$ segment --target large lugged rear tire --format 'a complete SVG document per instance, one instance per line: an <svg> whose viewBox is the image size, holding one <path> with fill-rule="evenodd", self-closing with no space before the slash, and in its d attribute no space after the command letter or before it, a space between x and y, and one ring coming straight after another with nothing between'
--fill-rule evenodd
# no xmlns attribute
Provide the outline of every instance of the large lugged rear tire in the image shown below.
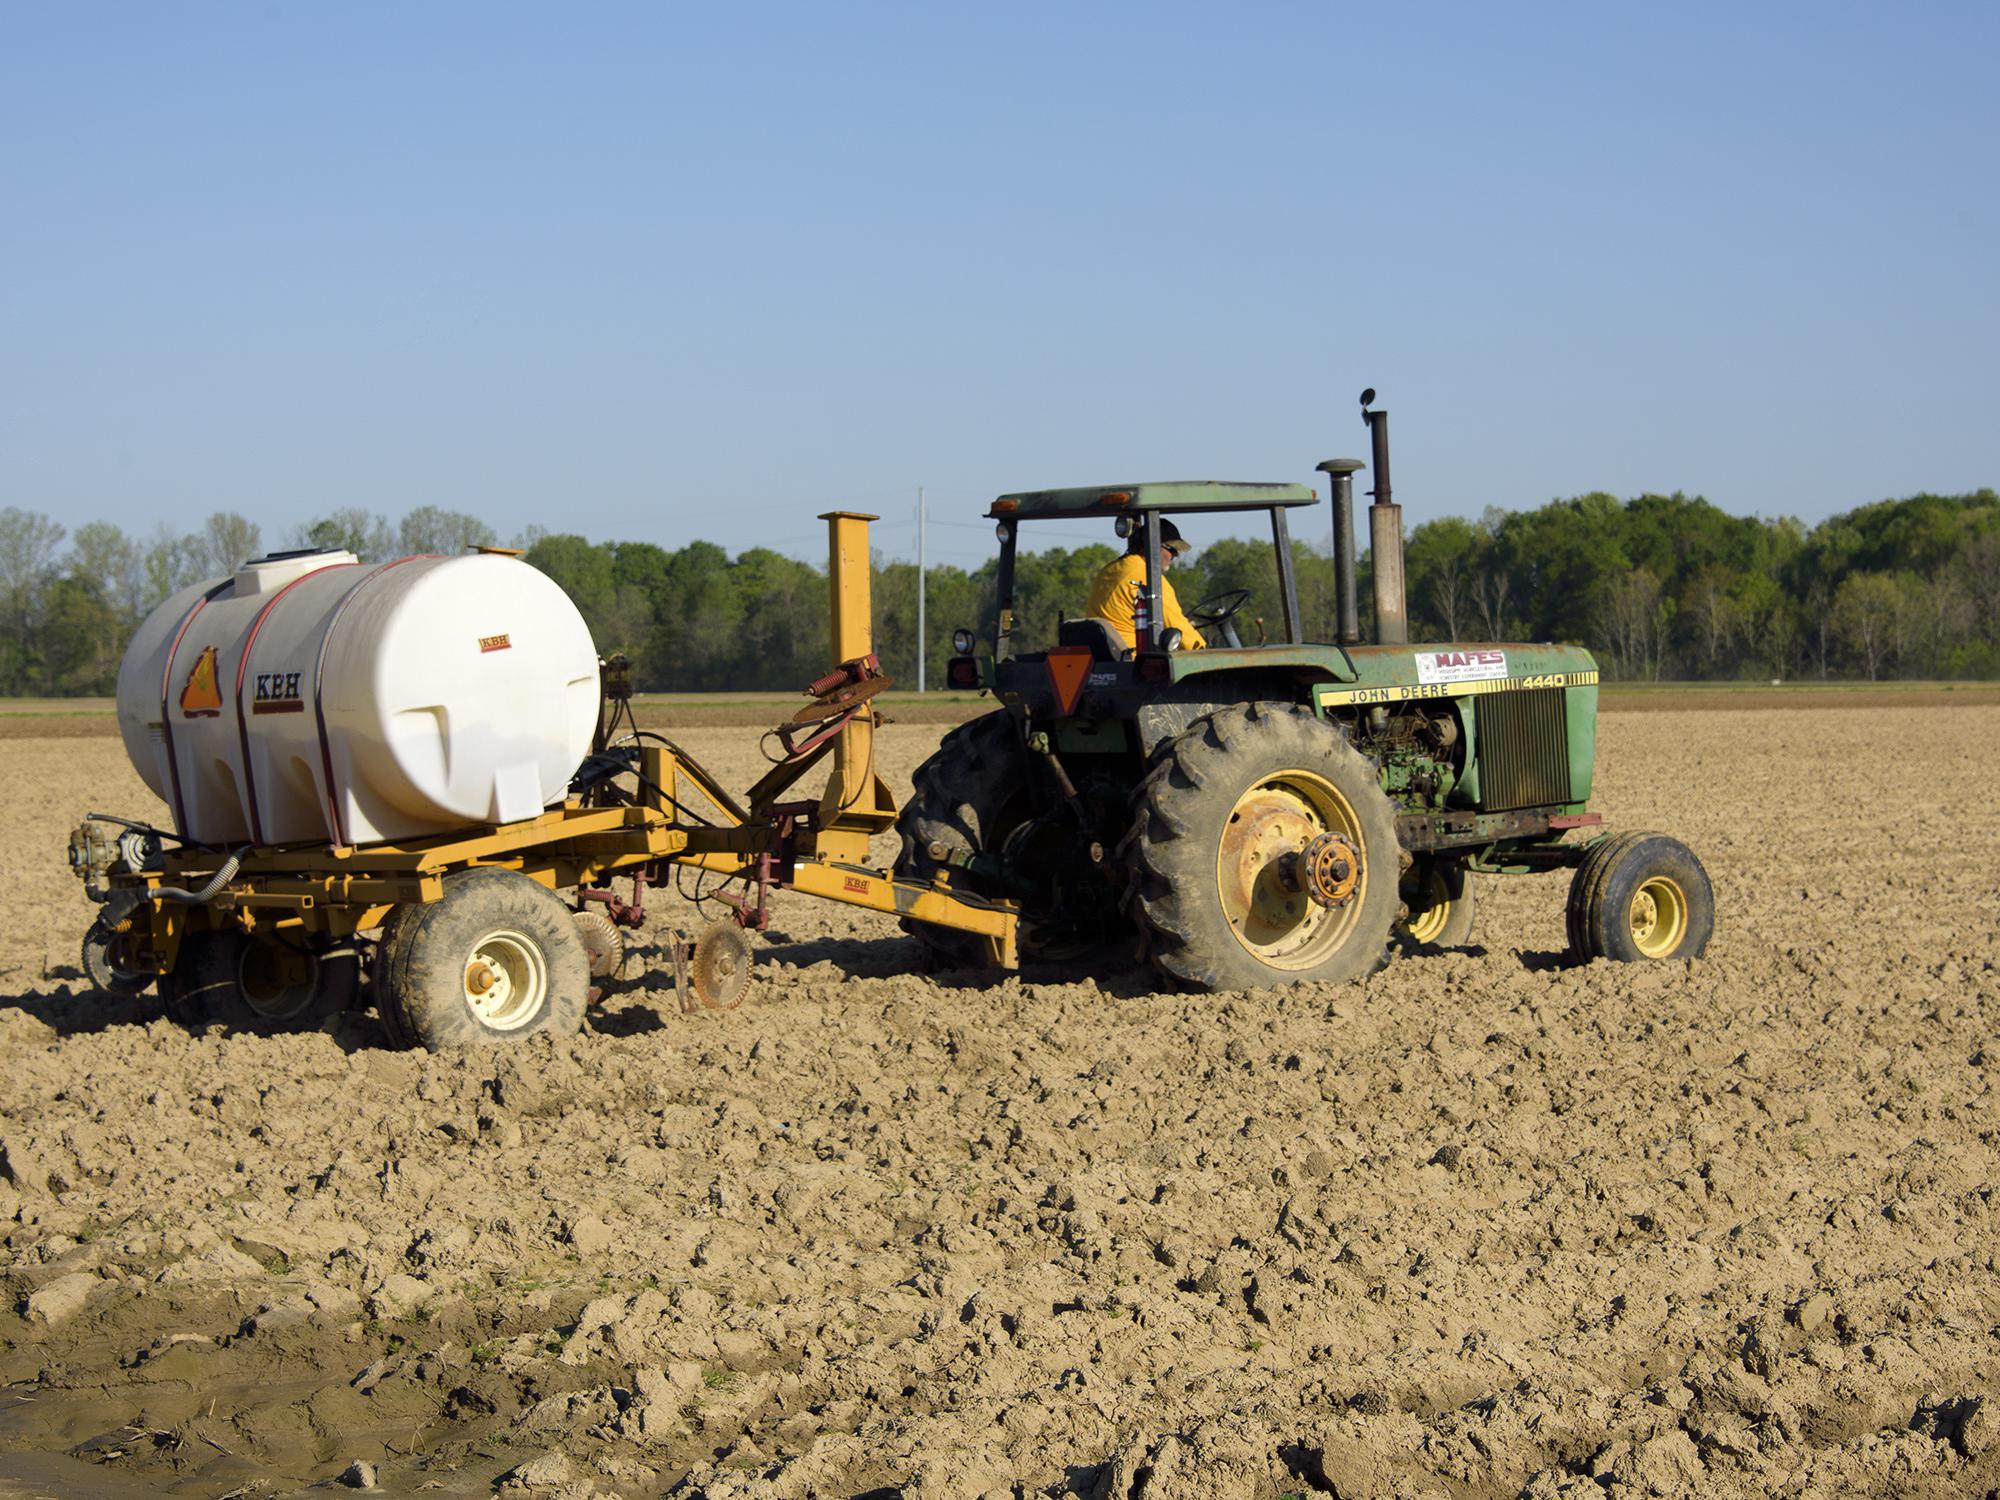
<svg viewBox="0 0 2000 1500"><path fill-rule="evenodd" d="M1152 961L1170 977L1209 990L1261 987L1300 981L1347 982L1379 969L1397 911L1400 856L1393 813L1372 765L1331 726L1293 705L1253 704L1213 713L1170 743L1135 795L1137 818L1119 854L1130 875L1126 909L1140 924ZM1335 850L1334 879L1317 882L1329 905L1313 900L1298 869L1313 846Z"/></svg>
<svg viewBox="0 0 2000 1500"><path fill-rule="evenodd" d="M893 871L899 879L927 882L948 871L954 888L992 897L1001 893L988 882L964 868L965 861L982 854L998 854L1001 841L1034 812L1026 755L1015 719L1004 710L992 712L953 729L914 774L912 797L896 820L902 846ZM985 940L977 935L905 918L903 926L941 961L952 966L975 966L985 962Z"/></svg>
<svg viewBox="0 0 2000 1500"><path fill-rule="evenodd" d="M401 916L385 944L387 993L379 999L387 1028L432 1051L465 1046L511 1043L542 1031L564 1036L580 1030L589 994L589 960L568 908L554 893L522 873L494 868L476 868L447 877L439 901Z"/></svg>
<svg viewBox="0 0 2000 1500"><path fill-rule="evenodd" d="M1660 833L1630 832L1607 837L1589 849L1572 880L1566 911L1570 948L1578 963L1601 957L1627 962L1699 958L1713 933L1714 899L1709 877L1694 854L1682 842Z"/></svg>

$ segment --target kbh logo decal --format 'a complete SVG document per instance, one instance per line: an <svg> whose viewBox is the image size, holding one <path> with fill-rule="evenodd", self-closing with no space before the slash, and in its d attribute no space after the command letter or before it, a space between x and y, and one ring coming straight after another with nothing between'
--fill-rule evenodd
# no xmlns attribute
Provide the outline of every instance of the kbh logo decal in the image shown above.
<svg viewBox="0 0 2000 1500"><path fill-rule="evenodd" d="M301 684L302 672L271 672L256 674L252 714L290 713L303 711Z"/></svg>
<svg viewBox="0 0 2000 1500"><path fill-rule="evenodd" d="M1507 675L1506 652L1495 649L1467 649L1461 650L1416 653L1418 676L1420 683L1455 683L1504 679Z"/></svg>

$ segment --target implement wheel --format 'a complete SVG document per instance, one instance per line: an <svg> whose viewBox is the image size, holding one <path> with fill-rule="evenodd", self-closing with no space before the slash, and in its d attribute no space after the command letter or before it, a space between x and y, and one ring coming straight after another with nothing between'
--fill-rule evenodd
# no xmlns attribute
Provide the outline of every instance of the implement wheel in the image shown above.
<svg viewBox="0 0 2000 1500"><path fill-rule="evenodd" d="M710 924L694 941L689 961L691 986L695 996L704 1007L715 1010L733 1010L742 1003L752 970L753 954L748 935L735 922L719 921Z"/></svg>
<svg viewBox="0 0 2000 1500"><path fill-rule="evenodd" d="M1457 948L1469 943L1476 920L1475 884L1462 862L1419 857L1404 875L1398 891L1409 914L1397 922L1394 934L1404 948Z"/></svg>
<svg viewBox="0 0 2000 1500"><path fill-rule="evenodd" d="M185 1026L219 1024L235 1028L307 1029L350 1006L359 990L360 962L351 948L320 951L236 932L206 931L189 934L182 942L174 969L160 980L168 1016Z"/></svg>
<svg viewBox="0 0 2000 1500"><path fill-rule="evenodd" d="M581 1027L589 986L589 959L568 907L553 893L522 873L495 868L477 868L446 877L442 898L426 907L404 909L387 930L380 955L378 1006L393 1040L437 1051L461 1046L510 1043L537 1033L572 1034Z"/></svg>
<svg viewBox="0 0 2000 1500"><path fill-rule="evenodd" d="M89 981L96 989L120 998L132 998L143 992L155 977L150 970L128 969L121 964L121 937L100 918L93 921L83 940L81 952L82 966Z"/></svg>
<svg viewBox="0 0 2000 1500"><path fill-rule="evenodd" d="M159 979L160 991L168 1016L182 1026L195 1027L226 1019L241 1003L236 994L236 974L245 942L240 933L200 931L187 934L181 941L173 968Z"/></svg>
<svg viewBox="0 0 2000 1500"><path fill-rule="evenodd" d="M1574 875L1566 909L1572 955L1581 963L1600 957L1626 961L1694 959L1704 952L1713 930L1714 902L1710 881L1698 859L1684 844L1664 834L1639 832L1610 836L1590 848Z"/></svg>
<svg viewBox="0 0 2000 1500"><path fill-rule="evenodd" d="M1201 719L1168 747L1138 790L1136 823L1119 851L1130 873L1127 909L1140 924L1153 962L1169 976L1208 990L1261 987L1307 980L1345 983L1379 969L1396 912L1399 854L1393 815L1373 768L1334 728L1294 705L1252 704Z"/></svg>
<svg viewBox="0 0 2000 1500"><path fill-rule="evenodd" d="M613 979L621 973L625 958L625 942L622 930L603 912L592 909L574 911L572 920L585 950L590 975L594 979Z"/></svg>
<svg viewBox="0 0 2000 1500"><path fill-rule="evenodd" d="M282 1027L300 1027L315 1024L345 1010L355 999L360 981L360 960L351 947L322 952L282 943L274 939L252 938L245 941L237 966L237 998L240 1002L239 1024L267 1023Z"/></svg>
<svg viewBox="0 0 2000 1500"><path fill-rule="evenodd" d="M927 883L948 872L953 889L990 897L1004 895L996 881L965 869L966 862L979 855L997 856L1006 838L1036 813L1026 755L1015 720L1005 711L995 711L953 729L915 773L913 795L896 820L902 846L893 870L896 878ZM955 968L984 964L987 946L981 936L906 918L902 925L940 961Z"/></svg>

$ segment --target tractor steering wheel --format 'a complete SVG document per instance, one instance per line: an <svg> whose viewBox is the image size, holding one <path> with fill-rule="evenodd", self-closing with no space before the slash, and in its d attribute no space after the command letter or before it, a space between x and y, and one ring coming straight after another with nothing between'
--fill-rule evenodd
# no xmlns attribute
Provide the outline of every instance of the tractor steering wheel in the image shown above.
<svg viewBox="0 0 2000 1500"><path fill-rule="evenodd" d="M1199 602L1187 611L1189 618L1205 626L1221 626L1237 613L1249 598L1251 591L1245 587L1217 593Z"/></svg>

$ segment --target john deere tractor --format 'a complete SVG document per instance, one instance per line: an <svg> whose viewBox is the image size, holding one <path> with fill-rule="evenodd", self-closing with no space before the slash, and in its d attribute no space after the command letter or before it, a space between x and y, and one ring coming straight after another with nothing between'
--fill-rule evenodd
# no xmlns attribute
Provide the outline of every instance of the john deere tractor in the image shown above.
<svg viewBox="0 0 2000 1500"><path fill-rule="evenodd" d="M1568 938L1577 959L1686 959L1702 954L1713 928L1712 886L1692 851L1663 833L1608 833L1587 804L1592 785L1598 670L1588 651L1568 644L1407 642L1400 513L1389 488L1387 419L1363 393L1376 484L1369 512L1376 640L1364 644L1359 627L1351 481L1362 461L1330 459L1338 618L1333 642L1306 641L1291 562L1288 515L1319 500L1302 484L1195 482L1124 484L1005 494L990 507L1001 544L993 654L976 656L970 631L958 631L947 681L990 690L1002 707L951 732L921 768L900 819L899 876L1020 903L1024 954L1055 959L1128 938L1170 979L1208 990L1362 978L1381 966L1392 940L1415 948L1465 945L1474 929L1476 878L1569 868ZM1056 520L1110 523L1121 537L1142 539L1146 569L1131 646L1108 620L1066 619L1048 650L1015 651L1014 573L1020 524ZM1197 602L1188 612L1210 643L1197 651L1162 623L1160 524L1169 516L1259 513L1269 520L1279 597L1260 612L1279 621L1283 639L1245 646L1234 625L1249 599L1243 590ZM947 964L978 961L976 944L947 928L908 924Z"/></svg>

